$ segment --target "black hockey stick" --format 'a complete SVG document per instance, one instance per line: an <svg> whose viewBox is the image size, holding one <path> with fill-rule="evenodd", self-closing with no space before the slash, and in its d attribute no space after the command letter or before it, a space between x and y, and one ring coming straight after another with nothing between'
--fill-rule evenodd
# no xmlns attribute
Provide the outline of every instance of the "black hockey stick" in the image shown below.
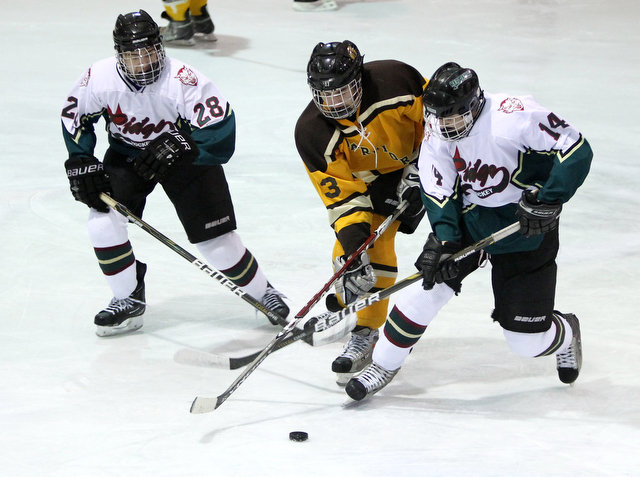
<svg viewBox="0 0 640 477"><path fill-rule="evenodd" d="M250 295L244 292L240 287L235 284L221 272L209 266L208 264L194 256L154 228L133 214L128 208L105 193L100 193L101 200L114 210L127 218L130 222L134 223L191 263L197 268L216 280L222 285L256 309L266 315L272 323L277 323L283 326L287 323L283 319Z"/></svg>
<svg viewBox="0 0 640 477"><path fill-rule="evenodd" d="M270 354L276 350L279 342L288 338L291 322L258 354L253 361L224 392L215 398L202 397L198 396L194 400L190 409L190 413L205 413L213 411L222 405L228 398L266 358ZM333 319L336 323L342 320L348 315L358 311L388 297L422 278L422 273L416 273L391 286L370 295L353 303L341 311L332 313L326 317L326 321ZM515 233L520 229L520 223L514 223L467 247L452 255L448 260L459 261L478 251L487 247L502 239ZM317 331L310 326L312 318L305 326L305 332L309 338Z"/></svg>
<svg viewBox="0 0 640 477"><path fill-rule="evenodd" d="M337 320L332 313L329 312L310 318L305 324L303 329L296 328L285 338L279 341L272 351L273 352L296 342L302 340L313 346L318 346L332 342L346 335L353 327L356 323L348 323L342 317ZM262 349L251 354L237 357L231 357L215 353L189 348L184 348L175 353L174 360L180 363L199 366L207 366L218 367L233 370L243 367L251 363L262 351ZM325 342L319 343L313 340L314 333L325 331L331 327L335 327L340 323L339 327L333 330L331 339L327 338Z"/></svg>

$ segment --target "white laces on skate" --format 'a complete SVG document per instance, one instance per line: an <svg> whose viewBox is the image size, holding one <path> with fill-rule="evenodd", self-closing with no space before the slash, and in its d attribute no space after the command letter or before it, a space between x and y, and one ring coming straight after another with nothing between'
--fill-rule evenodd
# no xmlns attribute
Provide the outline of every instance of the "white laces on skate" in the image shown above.
<svg viewBox="0 0 640 477"><path fill-rule="evenodd" d="M114 297L109 304L103 311L114 315L118 313L127 311L127 310L136 306L136 304L146 305L145 302L128 297L123 299L118 299Z"/></svg>
<svg viewBox="0 0 640 477"><path fill-rule="evenodd" d="M559 368L569 368L578 369L578 365L576 355L574 351L573 343L565 352L556 354L557 366Z"/></svg>
<svg viewBox="0 0 640 477"><path fill-rule="evenodd" d="M355 378L364 385L368 394L374 391L378 391L388 384L393 378L399 370L389 371L373 362L364 372Z"/></svg>
<svg viewBox="0 0 640 477"><path fill-rule="evenodd" d="M375 343L377 335L377 330L371 330L368 335L364 336L353 332L350 339L345 346L343 352L338 358L347 358L354 362L361 360L370 352L373 344Z"/></svg>
<svg viewBox="0 0 640 477"><path fill-rule="evenodd" d="M267 307L271 309L275 309L282 306L282 300L287 297L284 294L273 288L268 286L266 290L265 294L261 302Z"/></svg>

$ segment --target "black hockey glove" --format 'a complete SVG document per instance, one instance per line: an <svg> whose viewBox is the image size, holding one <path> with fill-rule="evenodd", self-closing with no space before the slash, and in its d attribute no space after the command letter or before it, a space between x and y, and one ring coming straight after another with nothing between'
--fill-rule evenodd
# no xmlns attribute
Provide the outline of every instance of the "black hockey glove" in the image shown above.
<svg viewBox="0 0 640 477"><path fill-rule="evenodd" d="M423 208L421 188L418 170L415 164L411 163L403 169L403 173L397 187L398 201L407 200L409 204L407 208L403 212L402 216L407 217L414 217L422 212Z"/></svg>
<svg viewBox="0 0 640 477"><path fill-rule="evenodd" d="M197 146L190 136L177 131L171 130L162 134L150 142L146 148L134 160L133 166L136 173L146 180L152 180L159 182L165 179L170 167L178 161L192 161L198 157L199 152Z"/></svg>
<svg viewBox="0 0 640 477"><path fill-rule="evenodd" d="M452 260L448 260L449 257L461 249L460 244L453 242L441 242L434 233L430 233L422 251L415 264L416 268L422 273L423 277L422 285L424 290L431 290L436 283L441 283L454 278L458 275L459 271L458 263Z"/></svg>
<svg viewBox="0 0 640 477"><path fill-rule="evenodd" d="M112 192L108 175L104 172L103 165L98 159L92 156L72 156L65 162L65 166L70 184L70 189L75 200L82 202L90 207L102 212L108 212L109 208L99 197L102 192L109 194Z"/></svg>
<svg viewBox="0 0 640 477"><path fill-rule="evenodd" d="M342 302L347 305L355 301L361 296L368 292L375 284L377 279L374 271L370 263L368 255L365 250L354 261L344 274L336 281L335 286L336 293ZM334 269L337 271L343 266L346 261L347 256L341 256L334 259Z"/></svg>
<svg viewBox="0 0 640 477"><path fill-rule="evenodd" d="M528 190L524 191L518 204L518 208L516 212L516 216L519 220L520 224L520 233L528 237L545 233L553 230L558 227L558 218L562 209L562 203L550 204L542 203L537 200L538 189L534 190Z"/></svg>

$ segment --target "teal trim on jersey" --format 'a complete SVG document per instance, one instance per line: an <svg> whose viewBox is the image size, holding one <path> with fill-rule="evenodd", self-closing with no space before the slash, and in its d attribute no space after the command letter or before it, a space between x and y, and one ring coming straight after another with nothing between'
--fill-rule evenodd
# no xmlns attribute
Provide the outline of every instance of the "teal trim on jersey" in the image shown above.
<svg viewBox="0 0 640 477"><path fill-rule="evenodd" d="M192 137L197 144L200 150L200 155L194 163L198 165L219 165L227 163L232 156L235 150L236 126L234 111L230 112L225 119L210 126L200 129L194 129L191 134Z"/></svg>
<svg viewBox="0 0 640 477"><path fill-rule="evenodd" d="M563 154L558 154L554 160L554 166L550 176L538 194L538 200L548 203L567 202L575 193L578 188L584 181L589 172L591 163L593 156L593 152L589 144L586 139L582 138L573 147Z"/></svg>
<svg viewBox="0 0 640 477"><path fill-rule="evenodd" d="M81 118L81 127L77 130L75 135L70 134L62 123L63 138L70 157L76 155L84 155L93 156L95 147L97 142L97 138L94 129L94 125L100 118L103 115L104 111L90 115L86 115Z"/></svg>

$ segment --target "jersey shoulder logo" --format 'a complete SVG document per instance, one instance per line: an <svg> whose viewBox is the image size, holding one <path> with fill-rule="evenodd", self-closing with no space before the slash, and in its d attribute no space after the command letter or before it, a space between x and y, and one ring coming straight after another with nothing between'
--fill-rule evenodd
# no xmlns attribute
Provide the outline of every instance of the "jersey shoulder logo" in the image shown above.
<svg viewBox="0 0 640 477"><path fill-rule="evenodd" d="M88 84L90 79L91 73L91 69L90 67L87 71L86 75L83 77L80 83L81 88L82 87L86 87Z"/></svg>
<svg viewBox="0 0 640 477"><path fill-rule="evenodd" d="M512 113L516 111L524 111L524 106L521 100L517 98L510 98L503 100L499 107L498 111L508 114Z"/></svg>
<svg viewBox="0 0 640 477"><path fill-rule="evenodd" d="M197 86L198 82L198 78L193 71L185 66L182 66L178 72L175 78L176 78L185 85L190 86Z"/></svg>

